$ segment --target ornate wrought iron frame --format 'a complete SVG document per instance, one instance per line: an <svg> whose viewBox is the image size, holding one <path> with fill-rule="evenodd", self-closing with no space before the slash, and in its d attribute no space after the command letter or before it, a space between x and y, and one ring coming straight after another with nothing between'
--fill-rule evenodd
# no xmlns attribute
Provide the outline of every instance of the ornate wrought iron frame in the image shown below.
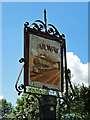
<svg viewBox="0 0 90 120"><path fill-rule="evenodd" d="M26 93L26 89L27 83L26 83L28 75L28 64L27 64L29 61L28 57L27 56L27 55L29 51L28 48L29 50L29 41L27 36L29 36L29 32L33 33L44 37L48 37L49 39L53 39L58 42L61 42L62 44L62 48L61 46L62 56L63 55L63 50L64 51L65 67L65 75L66 89L66 93L68 97L68 77L67 66L66 53L66 49L65 36L64 34L60 34L58 30L57 31L56 27L51 24L48 24L47 26L46 11L45 9L44 11L44 22L40 21L42 20L37 20L30 25L29 24L28 22L25 22L24 25L24 58L21 58L20 63L24 62L18 78L16 82L15 87L18 92L19 96L22 92ZM18 81L21 74L23 67L24 69L24 86L22 83L21 85L17 86ZM62 80L61 92L63 92L63 83L64 81ZM63 68L62 70L62 79L63 77ZM63 60L62 59L62 62L61 64L63 67ZM26 45L27 47L27 49L25 49ZM62 58L63 59L63 56L62 57Z"/></svg>

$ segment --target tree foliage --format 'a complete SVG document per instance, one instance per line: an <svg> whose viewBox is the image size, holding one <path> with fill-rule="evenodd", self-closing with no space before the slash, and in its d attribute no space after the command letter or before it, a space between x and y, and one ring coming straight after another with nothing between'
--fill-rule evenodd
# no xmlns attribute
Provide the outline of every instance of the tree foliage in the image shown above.
<svg viewBox="0 0 90 120"><path fill-rule="evenodd" d="M66 120L70 119L71 120L75 119L80 120L89 120L90 118L90 103L89 105L90 101L90 86L88 87L83 86L85 85L79 86L75 86L74 84L74 89L75 95L74 97L71 93L71 89L69 89L69 97L67 97L65 93L56 92L56 95L56 96L60 97L58 98L57 99L56 114L57 120L60 120L61 117L61 120ZM40 119L39 112L39 104L38 99L39 95L37 94L36 96L33 94L24 94L26 93L22 94L21 99L17 99L17 104L15 108L15 109L12 110L12 107L10 111L10 108L8 112L7 107L8 109L7 104L7 103L5 100L4 103L6 107L7 108L3 109L5 114L6 113L10 115L7 116L7 118L12 118L30 120L38 120ZM43 91L43 94L48 94L49 92L48 90L44 90L32 88L30 88L29 87L28 92L35 93L40 93L41 95ZM55 93L52 92L52 94L55 94ZM11 114L8 113L12 112L11 113ZM62 100L61 98L62 96Z"/></svg>
<svg viewBox="0 0 90 120"><path fill-rule="evenodd" d="M39 97L38 94L36 98L34 94L24 94L26 93L22 94L22 95L21 99L17 99L17 106L16 106L14 111L13 112L16 116L17 119L22 118L20 119L24 119L33 120L31 119L35 120L39 120L39 105L37 97L38 98ZM40 93L43 91L40 89L29 88L28 91L29 92L34 93L38 93L36 92Z"/></svg>
<svg viewBox="0 0 90 120"><path fill-rule="evenodd" d="M90 118L90 103L89 105L90 99L90 85L89 87L85 87L84 85L81 86L77 85L79 86L74 86L74 89L75 95L76 96L72 97L70 91L69 92L69 98L67 98L64 94L64 96L66 100L65 100L63 105L60 110L62 111L60 111L61 115L62 116L66 114L73 114L75 116L79 116L77 117L81 120L89 120ZM67 109L65 107L67 102L68 106L70 107Z"/></svg>
<svg viewBox="0 0 90 120"><path fill-rule="evenodd" d="M3 100L0 100L1 109L0 107L1 111L0 112L1 117L4 117L10 114L11 113L13 108L11 103L8 103L6 99L1 99Z"/></svg>

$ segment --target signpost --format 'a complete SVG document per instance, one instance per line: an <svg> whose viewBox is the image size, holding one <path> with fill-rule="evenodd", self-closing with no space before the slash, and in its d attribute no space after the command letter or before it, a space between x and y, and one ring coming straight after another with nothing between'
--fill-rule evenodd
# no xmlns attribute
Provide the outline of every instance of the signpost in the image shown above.
<svg viewBox="0 0 90 120"><path fill-rule="evenodd" d="M63 92L64 90L64 82L66 85L66 93L68 97L68 75L67 68L66 51L65 38L64 34L60 34L56 28L56 27L51 24L47 24L46 15L46 10L44 10L44 22L40 21L42 20L37 20L33 23L30 26L28 22L27 21L24 25L24 58L22 58L18 61L21 63L23 62L23 66L22 67L16 83L15 87L18 92L18 94L22 93L24 89L24 93L31 94L33 94L39 100L40 106L40 120L48 120L51 118L54 120L56 119L56 96L45 95L41 95L41 97L39 98L33 93L29 93L26 91L26 87L28 86L33 87L50 90L58 91ZM24 84L22 84L18 87L17 88L17 84L23 68L24 68ZM65 82L64 80L63 60L64 58L65 66ZM49 116L48 117L48 113L49 113L51 116ZM53 117L51 114L53 113L54 116ZM47 113L47 110L49 112ZM69 82L70 84L70 79ZM70 85L72 88L71 84ZM46 98L46 102L45 100ZM72 89L73 91L73 88Z"/></svg>

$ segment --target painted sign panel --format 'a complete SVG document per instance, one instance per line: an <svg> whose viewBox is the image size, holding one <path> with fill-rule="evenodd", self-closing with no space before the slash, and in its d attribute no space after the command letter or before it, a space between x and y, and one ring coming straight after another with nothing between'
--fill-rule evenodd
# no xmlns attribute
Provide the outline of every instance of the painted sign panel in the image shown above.
<svg viewBox="0 0 90 120"><path fill-rule="evenodd" d="M60 79L61 73L61 47L59 42L52 40L39 36L32 34L30 34L29 41L30 41L29 44L29 82L28 82L30 86L34 86L42 88L47 87L51 89L58 89L56 90L60 89L60 83L61 77Z"/></svg>

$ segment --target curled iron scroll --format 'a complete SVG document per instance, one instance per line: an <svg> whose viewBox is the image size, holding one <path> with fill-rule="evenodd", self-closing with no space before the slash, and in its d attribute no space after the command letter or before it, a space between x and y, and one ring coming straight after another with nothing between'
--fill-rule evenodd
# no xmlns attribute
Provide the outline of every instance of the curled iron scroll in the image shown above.
<svg viewBox="0 0 90 120"><path fill-rule="evenodd" d="M60 37L60 35L58 31L54 25L50 24L49 24L46 26L50 28L48 28L48 33L53 35L57 37Z"/></svg>
<svg viewBox="0 0 90 120"><path fill-rule="evenodd" d="M41 20L37 20L29 26L32 28L33 26L33 29L41 31L44 30L45 26L45 25Z"/></svg>
<svg viewBox="0 0 90 120"><path fill-rule="evenodd" d="M17 87L16 85L15 87L18 93L19 96L25 89L26 89L24 85L22 84Z"/></svg>
<svg viewBox="0 0 90 120"><path fill-rule="evenodd" d="M62 34L61 36L59 32L54 25L50 24L46 25L45 23L40 20L37 20L34 22L29 26L29 23L27 21L24 25L26 29L28 27L34 29L38 31L44 32L57 37L60 38L64 36Z"/></svg>

